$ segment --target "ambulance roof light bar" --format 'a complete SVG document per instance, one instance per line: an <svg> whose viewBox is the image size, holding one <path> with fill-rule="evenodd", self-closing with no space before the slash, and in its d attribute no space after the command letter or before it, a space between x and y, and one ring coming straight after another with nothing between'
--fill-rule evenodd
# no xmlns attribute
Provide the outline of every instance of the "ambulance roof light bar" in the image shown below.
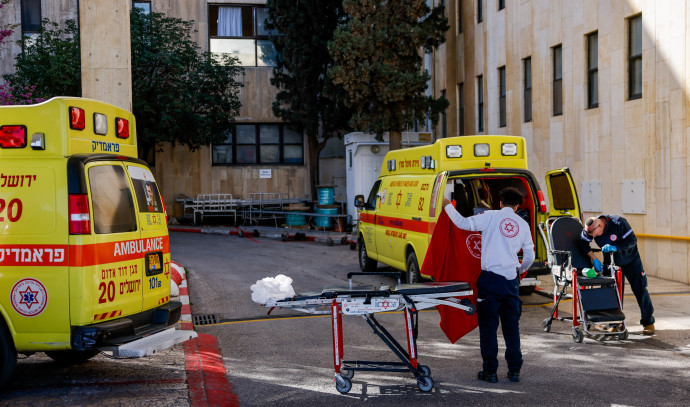
<svg viewBox="0 0 690 407"><path fill-rule="evenodd" d="M127 119L117 117L115 121L116 132L116 136L119 138L124 139L128 139L129 137L129 123Z"/></svg>
<svg viewBox="0 0 690 407"><path fill-rule="evenodd" d="M26 126L22 125L7 125L3 126L0 126L0 148L25 148L27 141L27 130Z"/></svg>
<svg viewBox="0 0 690 407"><path fill-rule="evenodd" d="M474 144L474 153L475 157L484 157L489 156L490 152L489 144L487 143L476 143L478 144Z"/></svg>
<svg viewBox="0 0 690 407"><path fill-rule="evenodd" d="M502 143L501 147L501 151L503 156L516 156L518 151L516 143Z"/></svg>
<svg viewBox="0 0 690 407"><path fill-rule="evenodd" d="M462 146L460 145L450 145L446 146L446 154L447 158L461 158L462 156Z"/></svg>
<svg viewBox="0 0 690 407"><path fill-rule="evenodd" d="M394 159L392 159L387 161L387 167L388 171L395 171L396 169L396 160Z"/></svg>
<svg viewBox="0 0 690 407"><path fill-rule="evenodd" d="M85 114L84 109L78 108L79 107L69 106L70 125L70 129L77 130L81 131L85 129Z"/></svg>

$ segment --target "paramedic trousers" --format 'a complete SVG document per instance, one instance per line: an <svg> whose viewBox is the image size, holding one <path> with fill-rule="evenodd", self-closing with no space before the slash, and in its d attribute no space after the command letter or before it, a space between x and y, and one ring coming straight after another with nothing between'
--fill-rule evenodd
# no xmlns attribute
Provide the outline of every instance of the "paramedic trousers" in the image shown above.
<svg viewBox="0 0 690 407"><path fill-rule="evenodd" d="M520 347L519 324L522 308L522 302L519 297L519 279L507 280L502 276L483 269L477 282L478 299L477 310L480 338L480 348L483 361L483 371L489 373L496 373L498 366L498 351L497 330L500 321L506 346L505 357L509 370L520 371L523 362Z"/></svg>
<svg viewBox="0 0 690 407"><path fill-rule="evenodd" d="M630 263L621 266L624 277L629 283L638 303L641 313L640 325L646 326L654 323L655 321L653 314L654 310L647 288L647 281L640 256L637 254Z"/></svg>

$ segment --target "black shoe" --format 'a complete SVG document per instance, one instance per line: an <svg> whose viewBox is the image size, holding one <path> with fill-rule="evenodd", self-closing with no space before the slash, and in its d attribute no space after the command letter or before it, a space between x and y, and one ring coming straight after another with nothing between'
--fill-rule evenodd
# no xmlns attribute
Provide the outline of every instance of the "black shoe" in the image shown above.
<svg viewBox="0 0 690 407"><path fill-rule="evenodd" d="M508 379L512 382L519 382L520 380L520 373L519 371L509 370L507 374Z"/></svg>
<svg viewBox="0 0 690 407"><path fill-rule="evenodd" d="M483 371L479 371L477 376L479 380L486 381L492 383L497 383L498 381L497 374L495 373L491 373Z"/></svg>

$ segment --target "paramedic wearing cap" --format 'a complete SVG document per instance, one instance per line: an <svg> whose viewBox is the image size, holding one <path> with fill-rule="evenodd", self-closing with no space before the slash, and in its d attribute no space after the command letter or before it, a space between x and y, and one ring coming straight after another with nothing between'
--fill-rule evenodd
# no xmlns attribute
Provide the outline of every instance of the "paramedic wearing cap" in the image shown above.
<svg viewBox="0 0 690 407"><path fill-rule="evenodd" d="M446 197L443 201L444 209L453 223L459 228L465 230L482 232L481 251L481 273L477 283L478 298L477 311L480 336L480 348L483 361L483 370L478 373L478 379L494 383L497 382L498 354L497 331L500 320L506 345L505 357L508 365L508 379L515 382L519 381L519 373L523 363L520 347L519 324L522 308L522 303L519 297L520 275L529 268L535 258L533 242L529 225L515 212L523 201L523 196L516 188L506 188L500 191L500 210L489 210L477 215L466 218L461 216ZM517 253L523 250L523 260L521 265Z"/></svg>
<svg viewBox="0 0 690 407"><path fill-rule="evenodd" d="M640 322L643 327L643 334L648 335L654 334L655 330L654 324L655 320L653 315L654 309L647 288L647 280L637 246L637 239L632 229L626 219L620 216L612 215L602 215L596 218L592 217L586 220L584 229L580 236L579 244L582 252L586 254L592 260L597 272L601 272L603 268L600 261L596 258L589 244L594 240L604 253L613 252L615 264L621 267L624 276L628 281L636 298L641 311L641 318Z"/></svg>

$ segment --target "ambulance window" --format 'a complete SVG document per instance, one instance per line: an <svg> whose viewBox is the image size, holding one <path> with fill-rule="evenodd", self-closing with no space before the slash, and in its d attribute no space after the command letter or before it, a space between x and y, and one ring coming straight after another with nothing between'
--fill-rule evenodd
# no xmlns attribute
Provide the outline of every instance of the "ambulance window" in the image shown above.
<svg viewBox="0 0 690 407"><path fill-rule="evenodd" d="M93 216L94 230L96 234L118 233L136 231L137 227L133 201L128 181L123 168L118 165L102 165L90 168L88 172L93 210Z"/></svg>
<svg viewBox="0 0 690 407"><path fill-rule="evenodd" d="M554 209L559 210L571 210L575 208L572 190L568 178L565 174L559 174L550 178L552 192L554 205Z"/></svg>
<svg viewBox="0 0 690 407"><path fill-rule="evenodd" d="M366 208L369 209L375 209L377 196L381 181L377 180L373 186L371 190L367 201Z"/></svg>
<svg viewBox="0 0 690 407"><path fill-rule="evenodd" d="M163 208L157 186L153 175L148 169L135 166L128 166L128 171L132 180L139 210L140 213L151 212L162 212Z"/></svg>

